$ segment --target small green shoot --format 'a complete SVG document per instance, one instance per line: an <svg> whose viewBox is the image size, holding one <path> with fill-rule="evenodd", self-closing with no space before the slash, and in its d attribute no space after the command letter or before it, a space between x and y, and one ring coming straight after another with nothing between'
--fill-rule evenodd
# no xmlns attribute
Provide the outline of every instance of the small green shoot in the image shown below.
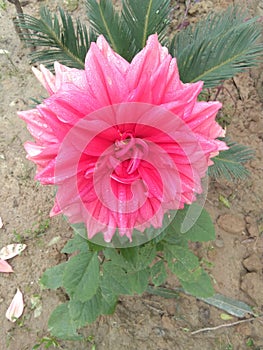
<svg viewBox="0 0 263 350"><path fill-rule="evenodd" d="M89 336L85 339L87 343L90 343L92 345L91 350L96 350L95 338L94 335L91 335Z"/></svg>
<svg viewBox="0 0 263 350"><path fill-rule="evenodd" d="M229 343L229 344L226 345L225 350L234 350L234 349L233 345Z"/></svg>
<svg viewBox="0 0 263 350"><path fill-rule="evenodd" d="M7 7L7 4L5 0L0 0L0 9L6 11Z"/></svg>
<svg viewBox="0 0 263 350"><path fill-rule="evenodd" d="M222 195L220 193L219 198L219 202L223 204L223 206L229 209L230 209L230 204L228 199Z"/></svg>
<svg viewBox="0 0 263 350"><path fill-rule="evenodd" d="M252 338L248 338L248 340L246 342L246 346L250 347L254 346L254 342Z"/></svg>
<svg viewBox="0 0 263 350"><path fill-rule="evenodd" d="M221 313L220 316L221 319L225 321L227 321L232 319L234 318L230 315L225 313Z"/></svg>
<svg viewBox="0 0 263 350"><path fill-rule="evenodd" d="M51 348L49 347L58 348L62 349L61 348L56 338L52 337L44 337L40 339L38 343L33 346L32 350L36 350L40 348L42 346L40 345L44 345L45 350Z"/></svg>
<svg viewBox="0 0 263 350"><path fill-rule="evenodd" d="M26 233L24 234L35 237L39 237L45 234L48 229L49 229L50 225L50 219L45 219L38 222L33 223L32 227L24 232Z"/></svg>
<svg viewBox="0 0 263 350"><path fill-rule="evenodd" d="M19 233L15 230L13 231L14 239L13 237L13 242L18 243L23 243L24 241L24 237Z"/></svg>

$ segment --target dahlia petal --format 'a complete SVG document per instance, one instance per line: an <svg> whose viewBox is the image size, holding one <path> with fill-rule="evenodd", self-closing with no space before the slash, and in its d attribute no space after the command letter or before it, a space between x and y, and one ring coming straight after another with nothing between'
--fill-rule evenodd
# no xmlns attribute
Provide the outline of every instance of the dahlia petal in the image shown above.
<svg viewBox="0 0 263 350"><path fill-rule="evenodd" d="M155 172L154 169L148 169L142 165L139 169L140 174L147 187L149 194L150 194L155 198L156 198L160 201L164 200L163 199L163 184L160 178L160 175Z"/></svg>
<svg viewBox="0 0 263 350"><path fill-rule="evenodd" d="M27 127L32 136L39 142L50 143L54 142L53 143L58 141L54 134L53 135L53 131L46 122L42 115L36 109L32 109L34 110L30 110L17 113L20 118L27 122Z"/></svg>
<svg viewBox="0 0 263 350"><path fill-rule="evenodd" d="M93 204L92 208L90 208L90 216L89 214L88 219L86 222L88 237L88 238L92 238L99 232L105 232L103 231L108 229L107 228L111 219L110 218L110 212L103 206L99 200L95 200ZM112 232L112 227L109 227L110 232Z"/></svg>
<svg viewBox="0 0 263 350"><path fill-rule="evenodd" d="M147 41L145 48L134 57L127 72L127 79L129 86L129 90L131 91L137 88L139 84L142 79L145 81L150 78L159 66L161 62L165 59L168 54L168 50L160 45L157 34L153 35L150 35Z"/></svg>
<svg viewBox="0 0 263 350"><path fill-rule="evenodd" d="M122 75L125 75L126 72L129 67L129 62L128 62L122 57L112 50L112 49L108 43L103 36L104 35L100 35L97 40L97 45L108 62L109 62L116 67L115 68L119 70Z"/></svg>
<svg viewBox="0 0 263 350"><path fill-rule="evenodd" d="M163 99L162 103L166 103L174 101L174 95L175 91L182 89L184 84L180 81L180 78L177 63L176 58L172 58L169 67L168 75L166 79L166 88L164 96L163 94Z"/></svg>
<svg viewBox="0 0 263 350"><path fill-rule="evenodd" d="M206 115L208 119L213 116L215 117L216 114L222 106L221 102L215 101L205 102L201 101L196 103L192 114L185 120L188 122L192 122L190 121L197 120L199 116L200 117L202 121Z"/></svg>
<svg viewBox="0 0 263 350"><path fill-rule="evenodd" d="M144 49L136 55L130 63L113 51L103 36L99 36L96 43L92 43L86 57L84 70L70 68L55 62L55 76L42 65L39 70L33 70L50 95L37 109L20 113L20 117L27 122L29 131L37 143L25 143L27 157L38 165L36 178L44 184L57 184L56 200L51 215L62 213L67 216L71 223L85 222L90 239L100 232L107 243L111 241L117 228L120 236L126 236L131 242L134 228L142 232L150 226L156 228L161 227L164 214L168 211L183 208L185 203L191 204L196 198L195 194L202 192L202 181L213 158L219 151L227 148L225 143L216 139L225 133L215 120L215 116L221 106L218 102L198 102L198 96L203 86L202 82L187 84L181 83L176 61L158 41L157 35L150 35Z"/></svg>
<svg viewBox="0 0 263 350"><path fill-rule="evenodd" d="M109 216L109 220L106 231L105 229L104 232L104 238L105 242L111 242L112 239L116 231L116 223L114 219L113 215L111 215Z"/></svg>
<svg viewBox="0 0 263 350"><path fill-rule="evenodd" d="M58 144L42 145L38 145L34 143L30 142L25 142L24 147L27 153L27 158L31 160L35 163L42 168L43 168L48 165L50 161L54 160L57 154L59 146Z"/></svg>
<svg viewBox="0 0 263 350"><path fill-rule="evenodd" d="M147 221L155 228L158 228L162 227L162 223L164 214L161 204L153 198L149 200L149 202L152 208L153 214L151 218L152 219Z"/></svg>
<svg viewBox="0 0 263 350"><path fill-rule="evenodd" d="M217 113L221 107L221 103L217 102L198 102L194 107L193 111L191 115L187 121L189 126L192 130L207 136L212 139L218 137L222 134L222 129L220 125L215 122L215 118Z"/></svg>
<svg viewBox="0 0 263 350"><path fill-rule="evenodd" d="M179 90L173 95L174 101L166 103L161 104L165 109L169 110L174 114L180 118L184 119L188 118L191 114L193 110L196 103L197 96L199 95L202 89L203 83L204 82L196 82L198 83L188 84L184 84L182 89Z"/></svg>
<svg viewBox="0 0 263 350"><path fill-rule="evenodd" d="M166 94L167 86L167 78L172 58L170 55L167 55L156 70L151 77L149 82L151 91L152 91L152 99L155 104L161 104Z"/></svg>
<svg viewBox="0 0 263 350"><path fill-rule="evenodd" d="M37 105L37 109L45 121L46 123L52 131L55 137L57 138L58 142L61 142L64 138L70 129L71 125L65 123L58 119L57 115L49 109L46 105L42 104L38 106Z"/></svg>
<svg viewBox="0 0 263 350"><path fill-rule="evenodd" d="M56 184L55 183L55 173L56 159L53 159L48 162L44 164L44 166L42 165L41 169L38 169L38 171L35 177L35 179L39 181L44 185Z"/></svg>
<svg viewBox="0 0 263 350"><path fill-rule="evenodd" d="M10 244L4 247L0 250L0 259L4 260L8 260L18 255L24 250L25 250L27 246L24 244Z"/></svg>
<svg viewBox="0 0 263 350"><path fill-rule="evenodd" d="M40 65L40 70L34 67L32 67L32 70L35 75L40 82L47 91L48 91L49 95L51 95L56 92L55 82L56 78L52 73L41 64Z"/></svg>
<svg viewBox="0 0 263 350"><path fill-rule="evenodd" d="M56 92L58 92L63 87L65 83L72 83L78 88L83 91L89 90L88 89L88 84L86 78L85 71L74 68L70 68L55 61L54 65L56 76L56 80L55 84L56 88Z"/></svg>
<svg viewBox="0 0 263 350"><path fill-rule="evenodd" d="M61 210L59 205L56 199L55 198L55 202L53 208L51 210L49 215L51 216L49 217L52 217L62 213L62 210Z"/></svg>
<svg viewBox="0 0 263 350"><path fill-rule="evenodd" d="M106 106L112 104L119 103L127 99L128 93L128 87L123 75L121 73L116 67L109 62L99 49L95 43L91 43L90 49L87 54L85 62L85 69L87 81L91 90L100 103L101 107Z"/></svg>
<svg viewBox="0 0 263 350"><path fill-rule="evenodd" d="M6 273L10 273L14 271L13 270L11 266L4 260L0 259L0 272Z"/></svg>
<svg viewBox="0 0 263 350"><path fill-rule="evenodd" d="M6 312L6 317L9 321L14 322L22 315L24 307L23 296L18 287L17 290L17 291L11 303Z"/></svg>

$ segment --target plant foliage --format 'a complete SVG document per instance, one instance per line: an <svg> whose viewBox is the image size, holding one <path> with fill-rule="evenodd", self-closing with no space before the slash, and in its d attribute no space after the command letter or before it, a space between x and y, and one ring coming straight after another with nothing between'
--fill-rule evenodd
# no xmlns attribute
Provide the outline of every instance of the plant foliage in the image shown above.
<svg viewBox="0 0 263 350"><path fill-rule="evenodd" d="M199 235L201 241L214 238L214 231L210 230L211 224L211 220L205 210L200 207L199 210L189 210L189 206L178 212L183 218L191 223L187 232L182 232L177 215L174 219L173 224L167 228L162 240L156 245L153 240L144 245L125 249L101 248L101 251L92 251L88 241L76 234L61 251L74 254L68 261L46 270L41 279L42 286L52 289L64 287L69 297L69 301L58 306L53 312L49 321L49 328L53 336L60 338L76 340L80 338L77 329L95 321L99 315L113 313L118 299L119 295L127 295L142 294L149 289L149 282L158 287L165 282L167 275L167 269L176 274L184 289L189 293L198 297L208 297L213 295L213 289L209 276L201 267L198 258L188 249L188 241L194 239ZM210 237L207 236L210 231Z"/></svg>
<svg viewBox="0 0 263 350"><path fill-rule="evenodd" d="M216 156L212 159L214 164L208 168L208 175L217 179L223 177L229 181L235 181L240 180L245 178L250 174L243 164L252 158L254 153L252 150L245 146L229 140L230 139L223 139L227 144L229 148L228 150L222 151Z"/></svg>
<svg viewBox="0 0 263 350"><path fill-rule="evenodd" d="M204 81L204 86L210 88L219 85L223 81L232 77L247 68L257 64L259 55L262 54L262 45L258 40L261 34L261 28L256 18L248 19L246 12L242 11L239 7L230 7L226 10L220 13L215 13L209 16L204 20L200 21L197 25L191 25L186 29L176 33L172 40L170 47L171 54L177 58L181 80L185 82L195 82L200 80Z"/></svg>
<svg viewBox="0 0 263 350"><path fill-rule="evenodd" d="M117 12L110 0L103 0L99 1L95 0L86 0L87 13L91 27L98 35L103 34L114 50L130 62L135 54L141 50L145 46L147 38L151 34L158 33L160 41L163 41L167 33L169 20L170 0L146 0L142 1L134 0L122 0L122 8L120 12Z"/></svg>
<svg viewBox="0 0 263 350"><path fill-rule="evenodd" d="M145 45L147 39L150 34L158 33L159 39L162 43L167 36L168 26L170 22L169 18L170 6L170 0L147 0L138 2L133 0L123 0L122 15L127 27L130 31L131 36L134 38L136 49L138 51L142 49Z"/></svg>
<svg viewBox="0 0 263 350"><path fill-rule="evenodd" d="M40 10L40 18L38 19L29 15L23 15L24 20L17 23L22 29L26 29L30 32L23 32L23 38L26 42L26 44L34 48L30 56L33 63L37 62L44 63L47 67L52 69L54 61L58 61L63 64L80 69L84 67L84 61L91 42L96 40L96 35L78 20L75 23L70 15L65 13L60 7L59 10L59 16L53 13L46 7L42 7Z"/></svg>
<svg viewBox="0 0 263 350"><path fill-rule="evenodd" d="M127 59L131 59L135 51L134 45L134 41L132 37L128 28L120 15L115 9L113 5L112 1L106 0L96 1L98 0L86 0L87 15L89 20L90 25L93 31L98 35L102 34L110 44L112 48L122 56Z"/></svg>
<svg viewBox="0 0 263 350"><path fill-rule="evenodd" d="M24 30L23 37L27 44L35 48L31 55L32 61L45 63L48 67L56 60L71 67L83 68L85 57L91 42L96 40L97 35L103 34L116 52L129 61L144 47L147 37L153 33L158 33L160 41L165 42L168 34L170 20L169 15L171 9L169 0L122 0L121 12L114 8L111 0L86 0L87 14L90 23L90 31L78 19L74 25L72 17L59 8L59 16L52 13L45 7L40 10L40 19L24 14L24 20L17 23ZM256 18L248 19L247 14L238 7L231 7L220 13L214 13L195 25L191 25L175 34L169 46L171 54L177 58L181 80L185 82L194 82L202 79L207 87L213 87L219 85L225 80L232 77L239 72L256 64L259 56L262 52L262 45L258 40L261 34L261 28Z"/></svg>

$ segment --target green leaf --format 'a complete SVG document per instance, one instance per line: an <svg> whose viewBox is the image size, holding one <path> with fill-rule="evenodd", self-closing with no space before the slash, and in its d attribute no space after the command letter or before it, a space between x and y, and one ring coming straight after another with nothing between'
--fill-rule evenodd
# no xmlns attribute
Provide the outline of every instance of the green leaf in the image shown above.
<svg viewBox="0 0 263 350"><path fill-rule="evenodd" d="M184 82L195 82L200 80L204 81L205 88L210 88L218 85L242 71L257 64L259 55L261 55L263 46L258 40L261 34L261 28L256 17L247 21L247 14L237 6L235 7L230 7L226 10L209 16L204 20L193 26L192 25L176 34L171 42L170 51L177 59L181 80Z"/></svg>
<svg viewBox="0 0 263 350"><path fill-rule="evenodd" d="M46 288L52 289L56 289L63 286L63 275L67 262L64 262L60 264L50 268L45 271L42 276L40 280L40 283Z"/></svg>
<svg viewBox="0 0 263 350"><path fill-rule="evenodd" d="M129 282L132 287L132 294L134 293L141 294L147 289L149 276L150 276L150 272L149 269L143 269L145 270L140 270L132 273L132 272L128 274L128 276Z"/></svg>
<svg viewBox="0 0 263 350"><path fill-rule="evenodd" d="M23 29L25 29L29 32L23 34L23 38L28 46L29 45L37 49L33 51L30 56L33 63L37 62L44 63L47 67L52 69L54 61L58 61L68 66L83 69L85 57L92 41L96 41L96 36L92 30L87 30L86 26L82 24L79 20L75 21L75 26L72 17L59 8L59 16L53 13L46 7L42 7L40 10L40 18L38 19L29 15L23 15L22 20L18 21L18 25Z"/></svg>
<svg viewBox="0 0 263 350"><path fill-rule="evenodd" d="M117 295L113 293L112 292L110 289L106 288L106 286L105 285L101 285L101 314L107 314L105 315L113 314L115 310L118 299Z"/></svg>
<svg viewBox="0 0 263 350"><path fill-rule="evenodd" d="M101 297L99 293L96 293L91 299L86 301L87 302L81 302L78 300L70 300L69 303L69 311L70 319L72 319L77 328L79 328L91 323L94 322L101 312Z"/></svg>
<svg viewBox="0 0 263 350"><path fill-rule="evenodd" d="M119 53L122 57L131 60L135 52L134 47L133 39L131 35L129 30L123 20L123 17L120 16L116 9L115 9L111 0L86 0L87 15L92 29L97 35L103 35L111 46L115 52Z"/></svg>
<svg viewBox="0 0 263 350"><path fill-rule="evenodd" d="M138 271L144 269L148 267L155 257L156 253L156 247L150 243L143 246L138 246L131 248L125 248L120 250L120 252L124 259L127 263L129 269Z"/></svg>
<svg viewBox="0 0 263 350"><path fill-rule="evenodd" d="M94 296L90 299L85 302L81 302L77 300L70 300L69 305L69 311L70 317L76 325L77 328L82 327L95 321L98 316L104 314L112 314L115 309L117 301L117 297L108 290L99 288Z"/></svg>
<svg viewBox="0 0 263 350"><path fill-rule="evenodd" d="M103 276L101 284L104 288L110 290L112 293L117 295L122 294L128 294L128 295L133 293L132 288L132 287L129 283L127 276L127 273L119 266L115 265L111 262L107 262L103 264Z"/></svg>
<svg viewBox="0 0 263 350"><path fill-rule="evenodd" d="M146 289L148 284L148 279L150 274L149 269L147 269L136 271L132 271L126 272L122 267L115 265L111 262L107 262L103 264L104 269L103 273L102 284L101 282L102 287L108 290L113 294L118 295L122 294L127 295L132 295L135 293L139 294L143 293Z"/></svg>
<svg viewBox="0 0 263 350"><path fill-rule="evenodd" d="M199 260L188 248L184 248L179 246L165 244L164 249L164 256L167 261L169 269L174 273L175 273L180 280L189 281L193 278L196 271L199 267Z"/></svg>
<svg viewBox="0 0 263 350"><path fill-rule="evenodd" d="M187 248L187 240L203 242L215 239L215 232L213 223L210 216L204 208L200 206L196 203L189 206L185 205L184 209L178 210L172 222L167 229L170 232L165 236L164 241L173 244L179 245L183 247Z"/></svg>
<svg viewBox="0 0 263 350"><path fill-rule="evenodd" d="M214 225L212 221L210 216L207 211L196 203L191 204L193 205L186 206L186 210L185 214L178 211L177 221L183 220L181 222L181 231L185 236L185 238L191 241L195 242L199 241L200 242L206 242L215 239L215 232Z"/></svg>
<svg viewBox="0 0 263 350"><path fill-rule="evenodd" d="M70 316L69 309L69 304L68 302L60 305L53 311L49 319L48 324L48 328L51 334L56 337L59 338L66 340L79 340L83 338L83 337L76 332L76 328L77 328L76 324L72 319Z"/></svg>
<svg viewBox="0 0 263 350"><path fill-rule="evenodd" d="M206 298L211 296L214 294L214 290L209 275L201 268L200 268L194 272L191 276L191 278L187 280L179 278L183 288L190 294L199 298L201 297Z"/></svg>
<svg viewBox="0 0 263 350"><path fill-rule="evenodd" d="M96 292L98 288L100 275L99 272L99 263L98 258L96 253L89 252L85 253L81 253L71 258L67 263L66 267L64 271L63 280L63 284L67 292L73 300L78 300L84 302L90 299Z"/></svg>
<svg viewBox="0 0 263 350"><path fill-rule="evenodd" d="M150 271L151 275L151 279L154 285L157 286L161 285L162 284L166 281L167 275L164 262L163 260L160 260L152 266Z"/></svg>
<svg viewBox="0 0 263 350"><path fill-rule="evenodd" d="M255 314L250 306L243 302L235 299L230 298L220 294L215 294L211 297L205 298L198 298L201 300L205 302L210 305L214 306L220 309L225 311L233 316L241 318L246 317L247 314L251 314L255 315Z"/></svg>
<svg viewBox="0 0 263 350"><path fill-rule="evenodd" d="M127 270L129 270L129 265L128 263L121 254L120 251L114 248L106 248L103 252L106 259L111 261L112 264L122 267Z"/></svg>
<svg viewBox="0 0 263 350"><path fill-rule="evenodd" d="M113 248L106 248L104 251L105 258L111 261L112 264L122 267L126 271L136 271L144 269L148 267L155 257L156 253L156 246L151 243L142 246L138 246L131 248L123 248L119 250L119 251Z"/></svg>
<svg viewBox="0 0 263 350"><path fill-rule="evenodd" d="M215 156L212 160L214 164L208 168L208 175L217 179L223 177L229 181L234 181L241 180L247 177L249 174L248 170L242 165L253 157L254 151L245 146L238 144L227 139L221 139L226 142L229 148L229 150L221 151L218 156Z"/></svg>
<svg viewBox="0 0 263 350"><path fill-rule="evenodd" d="M82 243L80 243L85 241L88 245L89 250L94 252L97 251L102 251L104 248L104 246L96 244L87 239L87 231L86 227L84 223L79 223L75 224L71 224L71 226L74 231L75 235L79 236L79 238L76 238L76 245L77 247L79 243L80 247ZM81 251L87 251L83 249L82 249L79 247Z"/></svg>
<svg viewBox="0 0 263 350"><path fill-rule="evenodd" d="M71 254L75 252L76 251L84 252L88 252L89 247L87 239L83 238L81 235L77 234L75 234L73 238L68 241L61 251L61 253Z"/></svg>
<svg viewBox="0 0 263 350"><path fill-rule="evenodd" d="M161 41L163 41L167 35L167 31L169 22L170 0L123 0L122 15L126 24L130 31L130 34L134 39L137 52L141 50L145 46L148 36L152 34L158 33L159 39Z"/></svg>

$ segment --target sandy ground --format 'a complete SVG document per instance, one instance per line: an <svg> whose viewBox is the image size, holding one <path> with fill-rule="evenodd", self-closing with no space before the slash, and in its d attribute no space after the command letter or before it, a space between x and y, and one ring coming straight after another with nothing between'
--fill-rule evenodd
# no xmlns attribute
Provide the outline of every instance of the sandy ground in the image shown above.
<svg viewBox="0 0 263 350"><path fill-rule="evenodd" d="M27 55L28 51L21 45L13 26L14 7L9 3L6 10L0 10L0 49L8 50L8 55L0 54L0 172L0 184L1 202L0 213L4 226L0 230L0 248L10 243L21 242L27 244L27 249L19 256L10 261L15 272L11 274L0 274L0 350L29 350L45 336L50 337L47 331L47 320L53 308L66 298L62 291L57 292L40 289L38 280L45 269L67 258L59 252L72 233L70 227L61 217L50 219L49 212L52 206L54 195L53 188L43 187L34 181L35 166L26 160L23 144L30 137L23 122L16 115L17 111L29 108L31 97L38 97L45 94L32 74ZM239 299L255 307L259 314L263 312L263 281L262 268L263 246L263 215L262 211L263 189L262 147L263 127L262 117L263 81L262 67L258 67L229 81L218 98L224 105L223 113L232 117L232 122L228 129L228 133L233 139L254 149L256 157L247 165L252 176L241 183L235 184L211 181L209 194L206 205L216 225L217 239L213 242L193 247L197 255L207 262L207 268L215 282L215 290L228 296ZM135 350L186 350L195 349L200 350L263 349L262 319L191 336L191 331L206 327L213 327L224 323L238 321L234 318L228 321L223 321L220 316L222 312L191 297L183 295L174 300L165 300L159 297L144 294L136 297L122 297L113 316L101 317L97 322L83 330L87 340L77 343L58 341L57 348L66 349L118 350L122 349ZM17 287L24 293L26 306L22 318L14 324L5 319L5 312L12 299ZM211 1L201 1L192 15L196 18L214 6ZM23 10L27 13L37 14L40 3L34 0L30 0ZM262 1L250 1L251 8L255 11L261 11ZM225 207L219 199L220 195L228 200L230 208ZM174 287L176 283L172 275L168 280L168 286ZM231 1L217 1L216 5L224 6ZM85 7L80 0L80 7ZM38 302L37 308L34 301Z"/></svg>

